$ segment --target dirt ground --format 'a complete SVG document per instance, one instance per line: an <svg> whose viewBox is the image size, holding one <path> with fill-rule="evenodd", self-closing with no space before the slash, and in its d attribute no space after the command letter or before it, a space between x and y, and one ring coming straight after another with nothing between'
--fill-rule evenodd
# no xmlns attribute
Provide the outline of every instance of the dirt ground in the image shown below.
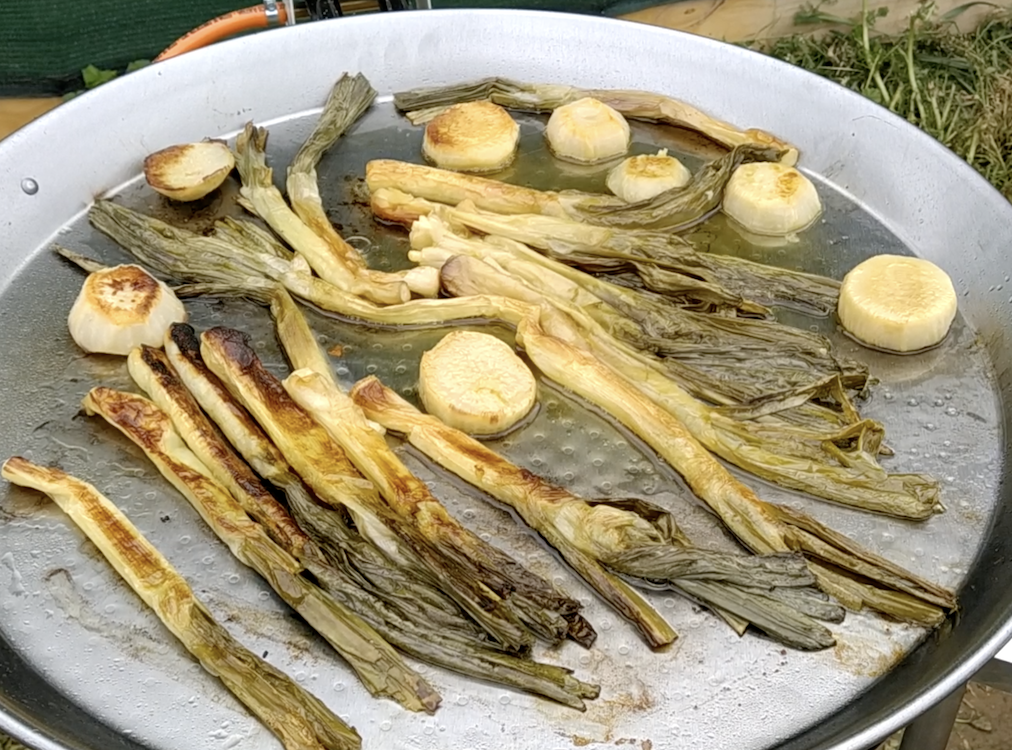
<svg viewBox="0 0 1012 750"><path fill-rule="evenodd" d="M957 721L946 750L1012 750L1012 694L1007 693L981 685L971 683L963 700ZM0 750L26 750L23 746L0 734ZM900 740L900 735L896 735L877 750L897 750Z"/></svg>
<svg viewBox="0 0 1012 750"><path fill-rule="evenodd" d="M971 682L963 699L956 723L945 750L1012 750L1012 694ZM881 746L878 750L897 750L903 733L899 733Z"/></svg>

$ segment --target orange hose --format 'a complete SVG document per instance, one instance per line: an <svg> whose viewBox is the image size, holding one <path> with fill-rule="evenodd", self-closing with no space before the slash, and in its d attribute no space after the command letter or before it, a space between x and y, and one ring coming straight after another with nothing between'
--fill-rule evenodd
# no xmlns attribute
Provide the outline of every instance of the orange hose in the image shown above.
<svg viewBox="0 0 1012 750"><path fill-rule="evenodd" d="M156 63L209 45L245 31L269 27L266 11L263 5L258 5L231 12L213 19L194 29L178 39L155 58ZM287 3L278 3L278 24L284 24L287 20Z"/></svg>

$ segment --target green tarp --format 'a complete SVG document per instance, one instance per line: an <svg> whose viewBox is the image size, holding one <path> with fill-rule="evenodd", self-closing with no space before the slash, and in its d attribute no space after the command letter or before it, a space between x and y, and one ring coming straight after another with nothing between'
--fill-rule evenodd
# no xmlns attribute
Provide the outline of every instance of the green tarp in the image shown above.
<svg viewBox="0 0 1012 750"><path fill-rule="evenodd" d="M85 66L121 70L134 61L152 58L181 35L210 19L232 10L254 4L248 0L63 0L0 0L0 96L23 95L58 95L81 87L80 72ZM613 15L658 2L609 2L605 0L514 0L508 3L489 0L433 0L434 8L519 8Z"/></svg>

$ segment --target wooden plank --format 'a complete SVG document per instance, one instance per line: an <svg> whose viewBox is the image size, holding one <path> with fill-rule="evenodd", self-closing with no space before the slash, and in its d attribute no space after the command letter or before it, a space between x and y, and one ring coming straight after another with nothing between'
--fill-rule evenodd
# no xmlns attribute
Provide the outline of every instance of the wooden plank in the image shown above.
<svg viewBox="0 0 1012 750"><path fill-rule="evenodd" d="M58 98L37 98L33 99L0 99L0 140L16 130L60 104L62 100Z"/></svg>
<svg viewBox="0 0 1012 750"><path fill-rule="evenodd" d="M758 41L774 39L796 33L816 33L840 27L827 24L797 26L794 15L812 5L811 0L685 0L680 2L662 4L623 16L628 20L680 30L730 42ZM868 0L868 9L888 8L887 15L876 20L875 29L881 32L898 33L907 28L911 15L918 10L921 0ZM859 19L862 11L862 0L837 0L831 5L824 6L825 12L842 19ZM958 28L962 31L971 31L995 8L984 4L966 9L956 20ZM939 16L957 7L965 4L967 0L936 0L936 12Z"/></svg>

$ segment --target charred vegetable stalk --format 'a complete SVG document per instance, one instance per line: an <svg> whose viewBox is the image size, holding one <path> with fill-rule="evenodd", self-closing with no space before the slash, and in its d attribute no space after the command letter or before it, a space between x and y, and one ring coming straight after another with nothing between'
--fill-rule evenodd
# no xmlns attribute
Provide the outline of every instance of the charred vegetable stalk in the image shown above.
<svg viewBox="0 0 1012 750"><path fill-rule="evenodd" d="M361 254L337 233L325 212L319 190L316 167L321 157L371 105L377 93L362 74L351 76L345 74L334 85L315 128L295 156L287 171L287 191L292 210L331 250L355 275L380 287L400 279L407 285L411 292L423 297L435 297L438 293L438 276L421 269L412 269L405 272L390 274L369 270Z"/></svg>
<svg viewBox="0 0 1012 750"><path fill-rule="evenodd" d="M448 223L485 234L519 241L557 260L590 272L608 272L635 271L647 289L675 297L699 294L705 289L718 296L714 301L723 304L728 295L756 303L789 307L812 315L825 316L835 312L840 284L833 279L757 263L739 258L696 251L685 239L667 233L594 226L563 216L540 215L531 211L518 215L482 206L482 201L470 197L471 204L457 205L465 200L424 199L395 186L376 190L371 197L372 210L380 218L409 226L420 216L430 214L439 203L455 205L439 207Z"/></svg>
<svg viewBox="0 0 1012 750"><path fill-rule="evenodd" d="M389 160L375 160L367 163L366 182L371 193L383 189L395 189L424 199L455 205L467 200L473 201L478 208L505 214L537 214L560 216L598 226L670 232L685 231L709 217L720 205L724 189L734 170L742 164L759 161L772 161L779 155L777 149L740 146L698 170L688 185L669 189L650 198L634 203L628 203L614 196L590 194L576 191L544 192L425 166Z"/></svg>
<svg viewBox="0 0 1012 750"><path fill-rule="evenodd" d="M765 479L836 502L888 515L921 520L941 511L936 480L921 474L888 474L875 459L883 436L881 425L848 414L848 424L828 432L783 423L751 421L756 417L776 413L815 396L832 396L832 381L815 384L796 393L760 401L738 409L710 407L688 394L672 378L666 364L620 341L583 310L557 297L549 296L479 260L461 255L443 264L444 287L453 294L487 293L507 296L547 310L562 311L563 315L542 315L542 321L558 324L568 340L581 343L614 368L637 382L657 383L669 400L666 405L686 426L695 439L724 459ZM841 392L836 396L846 409L849 402Z"/></svg>
<svg viewBox="0 0 1012 750"><path fill-rule="evenodd" d="M84 399L85 412L98 414L142 449L163 475L194 507L205 521L240 560L264 577L279 596L297 612L346 659L373 695L391 697L410 710L433 712L440 702L439 694L410 668L373 628L301 575L302 565L268 536L263 527L252 521L234 498L210 476L210 472L188 448L173 427L168 416L144 397L97 386Z"/></svg>
<svg viewBox="0 0 1012 750"><path fill-rule="evenodd" d="M822 589L854 610L866 606L896 618L932 626L939 624L955 605L954 593L920 578L861 547L843 535L829 529L801 513L763 502L752 490L734 478L694 436L694 432L705 434L712 428L699 413L678 407L673 399L665 398L667 378L653 376L649 369L626 362L625 369L614 369L581 347L581 337L562 316L543 315L551 335L533 318L525 320L517 334L528 355L544 374L609 413L651 446L683 476L692 490L712 508L741 542L758 554L797 551L805 553Z"/></svg>
<svg viewBox="0 0 1012 750"><path fill-rule="evenodd" d="M225 220L216 224L212 235L206 237L165 223L109 201L97 201L89 212L89 221L151 269L190 283L177 289L177 294L243 295L261 301L267 300L279 284L294 295L323 309L345 317L383 326L427 326L471 319L499 319L516 324L526 313L526 308L510 300L477 296L469 299L439 300L418 299L396 305L383 306L374 304L297 268L291 253L268 234L249 222ZM94 262L71 253L71 261L94 268Z"/></svg>
<svg viewBox="0 0 1012 750"><path fill-rule="evenodd" d="M527 601L515 601L505 584L511 571L488 570L477 561L468 559L439 544L439 534L425 518L397 512L382 499L373 484L362 477L339 444L287 395L281 383L265 369L240 332L214 328L202 334L201 354L205 362L255 418L294 469L326 505L349 508L357 526L374 544L405 565L417 566L507 650L526 652L533 643L533 635L519 615L531 616L541 611L529 606ZM553 610L546 610L547 619L552 620Z"/></svg>
<svg viewBox="0 0 1012 750"><path fill-rule="evenodd" d="M826 337L773 321L696 312L676 305L666 298L595 277L544 257L518 242L499 237L482 240L462 237L452 231L453 209L440 210L417 220L412 226L411 246L422 251L410 254L414 259L440 267L454 253L472 256L499 267L538 292L527 302L537 303L541 295L578 306L618 338L640 350L662 357L674 378L695 396L720 404L743 404L760 398L790 394L837 375L844 387L862 391L868 380L867 367L836 358ZM736 301L738 309L763 311L762 307L727 295L725 308ZM462 296L489 291L478 287L452 293Z"/></svg>
<svg viewBox="0 0 1012 750"><path fill-rule="evenodd" d="M437 463L516 510L528 525L540 533L601 596L636 625L651 646L664 646L674 637L660 616L617 577L616 573L682 591L714 608L752 624L786 645L807 650L826 648L835 643L831 633L810 617L842 621L844 611L811 587L816 581L799 555L756 557L709 552L693 547L668 513L641 500L586 501L511 463L468 436L415 409L372 376L357 384L351 396L367 415L392 430L403 433L408 441Z"/></svg>
<svg viewBox="0 0 1012 750"><path fill-rule="evenodd" d="M584 698L597 698L597 689L573 678L569 670L506 654L489 642L482 631L445 595L412 570L398 566L357 531L349 514L343 509L326 508L316 502L260 428L199 357L199 340L190 325L177 325L166 339L166 355L179 375L177 380L156 365L150 368L155 384L148 392L163 393L178 405L169 412L185 440L197 452L198 445L206 445L211 472L241 478L242 493L258 499L264 489L258 480L228 458L233 450L219 437L227 439L258 472L286 494L291 511L298 523L285 549L311 572L324 590L373 626L389 643L410 656L447 669L547 697L582 711ZM222 427L223 437L189 425L199 425L199 418L183 416L193 413L178 386L181 380L206 412ZM295 524L288 516L284 525Z"/></svg>
<svg viewBox="0 0 1012 750"><path fill-rule="evenodd" d="M440 87L421 88L395 94L394 103L414 124L424 122L446 107L459 102L487 99L509 109L532 112L547 112L582 98L591 97L611 106L626 118L656 122L696 131L729 148L744 145L770 146L784 151L782 162L792 166L797 162L798 152L795 147L761 130L751 129L743 131L730 124L716 119L688 104L672 98L648 92L625 90L583 89L564 85L526 83L498 77Z"/></svg>
<svg viewBox="0 0 1012 750"><path fill-rule="evenodd" d="M375 485L381 495L397 514L412 521L436 549L451 558L469 561L473 575L510 604L518 619L531 631L552 643L568 636L588 647L596 636L589 623L579 614L580 604L462 526L431 493L425 483L415 477L388 446L384 438L373 430L360 410L335 382L328 368L321 374L319 346L302 313L289 295L280 290L272 301L272 312L276 321L278 336L296 372L284 382L285 388L294 401L311 415L341 447L356 468Z"/></svg>
<svg viewBox="0 0 1012 750"><path fill-rule="evenodd" d="M279 738L287 750L356 750L362 746L358 734L330 711L322 702L240 644L216 621L185 580L139 531L120 510L94 487L55 468L39 466L19 457L13 457L4 462L2 474L10 482L40 491L50 496L99 549L103 556L206 670L219 678L238 699Z"/></svg>

